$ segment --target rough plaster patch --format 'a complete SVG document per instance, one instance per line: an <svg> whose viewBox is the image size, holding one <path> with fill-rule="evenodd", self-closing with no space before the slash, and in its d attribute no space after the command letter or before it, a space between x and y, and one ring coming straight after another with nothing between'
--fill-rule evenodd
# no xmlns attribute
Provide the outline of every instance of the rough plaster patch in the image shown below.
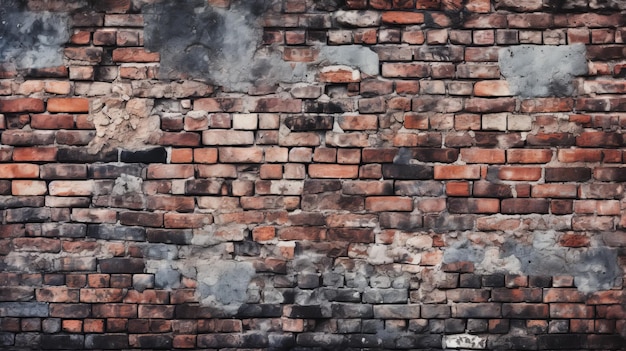
<svg viewBox="0 0 626 351"><path fill-rule="evenodd" d="M20 1L2 0L0 4L0 62L11 62L19 69L28 68L38 68L60 66L63 62L63 45L69 40L70 34L69 16L63 13L37 12L23 10Z"/></svg>
<svg viewBox="0 0 626 351"><path fill-rule="evenodd" d="M262 45L263 28L260 22L260 17L273 6L273 2L253 1L233 1L229 9L208 6L205 1L196 0L183 3L163 2L145 6L143 10L145 25L145 45L149 50L161 52L161 62L159 73L161 79L194 79L201 80L224 87L228 90L245 92L254 85L273 85L280 83L312 82L315 78L316 66L323 65L341 64L359 68L364 73L374 75L378 73L378 55L370 49L354 45L335 47L321 47L315 61L308 64L283 61L282 52L277 48Z"/></svg>
<svg viewBox="0 0 626 351"><path fill-rule="evenodd" d="M157 137L157 132L160 128L160 119L158 115L153 114L154 100L135 98L127 101L117 98L92 99L89 120L93 122L96 128L96 136L89 145L89 151L95 153L103 149L111 149L119 146L130 150L143 148Z"/></svg>
<svg viewBox="0 0 626 351"><path fill-rule="evenodd" d="M573 77L587 73L586 48L582 43L572 45L555 46L545 45L521 45L499 49L499 64L502 75L508 80L512 94L524 97L567 96L571 96L575 89L572 83Z"/></svg>
<svg viewBox="0 0 626 351"><path fill-rule="evenodd" d="M621 276L616 250L606 247L597 247L581 249L559 247L557 240L557 233L553 231L533 231L532 236L532 243L522 243L514 238L505 238L501 245L478 244L464 238L452 244L444 253L443 263L449 263L463 261L474 262L477 272L486 274L499 273L504 273L534 275L570 275L574 277L577 288L582 292L589 292L612 289Z"/></svg>
<svg viewBox="0 0 626 351"><path fill-rule="evenodd" d="M255 272L252 264L248 262L229 261L215 260L215 261L203 264L198 264L196 268L198 284L197 292L199 293L202 303L206 305L221 305L226 309L236 309L247 300L247 288Z"/></svg>

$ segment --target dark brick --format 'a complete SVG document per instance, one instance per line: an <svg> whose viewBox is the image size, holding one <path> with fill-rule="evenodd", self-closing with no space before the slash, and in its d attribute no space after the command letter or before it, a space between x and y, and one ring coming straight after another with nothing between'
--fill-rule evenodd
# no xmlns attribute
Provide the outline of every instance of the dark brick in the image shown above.
<svg viewBox="0 0 626 351"><path fill-rule="evenodd" d="M193 236L192 231L187 229L159 229L151 228L146 230L146 237L148 242L155 243L175 244L180 245L185 245L190 244Z"/></svg>
<svg viewBox="0 0 626 351"><path fill-rule="evenodd" d="M481 288L482 278L480 275L474 274L461 274L459 280L460 280L459 285L459 287L464 288Z"/></svg>
<svg viewBox="0 0 626 351"><path fill-rule="evenodd" d="M484 181L478 181L473 183L473 195L477 197L498 198L508 198L512 197L512 190L510 185L492 183Z"/></svg>
<svg viewBox="0 0 626 351"><path fill-rule="evenodd" d="M579 350L583 349L587 347L587 335L581 334L550 334L546 335L539 335L537 338L537 342L538 348L542 350L544 349L557 350L564 349Z"/></svg>
<svg viewBox="0 0 626 351"><path fill-rule="evenodd" d="M0 302L0 317L47 317L49 313L48 310L48 304L39 302Z"/></svg>
<svg viewBox="0 0 626 351"><path fill-rule="evenodd" d="M340 190L342 187L341 181L337 180L306 180L304 183L303 194L316 194L326 192L332 192Z"/></svg>
<svg viewBox="0 0 626 351"><path fill-rule="evenodd" d="M423 180L432 179L434 174L433 167L421 165L399 164L384 164L382 169L383 173L383 177L386 179L393 179L416 180Z"/></svg>
<svg viewBox="0 0 626 351"><path fill-rule="evenodd" d="M334 121L333 117L329 116L292 116L285 118L284 123L287 127L293 131L302 131L325 130L332 130Z"/></svg>
<svg viewBox="0 0 626 351"><path fill-rule="evenodd" d="M373 243L375 236L373 229L365 228L333 228L328 230L327 235L327 239L332 240L344 241L348 241L354 243Z"/></svg>
<svg viewBox="0 0 626 351"><path fill-rule="evenodd" d="M448 149L436 148L411 148L412 157L417 160L423 162L435 162L450 163L454 162L458 159L459 151L458 149L446 148Z"/></svg>
<svg viewBox="0 0 626 351"><path fill-rule="evenodd" d="M12 216L13 216L11 221L20 222L23 215L27 215L30 210L26 209L18 209L24 207L43 207L45 198L38 196L0 196L0 209L16 208L16 211L11 211ZM42 213L49 212L49 208L48 210L39 211L35 211L32 213L38 212Z"/></svg>
<svg viewBox="0 0 626 351"><path fill-rule="evenodd" d="M239 307L236 316L238 317L247 318L260 317L264 318L273 317L280 317L282 314L282 306L277 304L244 304Z"/></svg>
<svg viewBox="0 0 626 351"><path fill-rule="evenodd" d="M537 146L546 146L561 147L572 146L576 144L576 137L569 133L553 133L549 134L545 134L527 135L527 141L528 145Z"/></svg>
<svg viewBox="0 0 626 351"><path fill-rule="evenodd" d="M128 339L128 335L122 334L89 334L85 336L85 348L90 349L124 349L129 347Z"/></svg>
<svg viewBox="0 0 626 351"><path fill-rule="evenodd" d="M87 236L91 238L106 240L116 240L139 241L144 241L146 237L146 229L141 227L131 227L111 225L89 225L87 231Z"/></svg>
<svg viewBox="0 0 626 351"><path fill-rule="evenodd" d="M452 309L452 317L469 318L501 318L501 304L495 303L459 303L454 305Z"/></svg>
<svg viewBox="0 0 626 351"><path fill-rule="evenodd" d="M113 162L117 161L118 157L117 150L105 151L101 151L93 154L88 152L88 149L84 148L60 148L57 153L57 158L59 162L70 163L74 162L81 163L108 162Z"/></svg>
<svg viewBox="0 0 626 351"><path fill-rule="evenodd" d="M167 150L163 147L159 147L147 150L133 151L122 150L120 157L120 161L127 163L143 163L147 164L152 163L167 163Z"/></svg>
<svg viewBox="0 0 626 351"><path fill-rule="evenodd" d="M593 174L594 174L594 178L600 181L621 182L626 182L626 167L599 167L594 169Z"/></svg>
<svg viewBox="0 0 626 351"><path fill-rule="evenodd" d="M418 214L405 213L389 212L382 212L379 217L380 226L383 228L392 228L409 231L423 227L423 220L422 215Z"/></svg>
<svg viewBox="0 0 626 351"><path fill-rule="evenodd" d="M187 180L185 183L185 194L192 195L217 195L221 193L223 182L214 180L204 179L195 179L191 180Z"/></svg>
<svg viewBox="0 0 626 351"><path fill-rule="evenodd" d="M505 335L507 336L495 337L488 337L488 348L494 350L537 350L537 341L536 337L532 336L517 336Z"/></svg>
<svg viewBox="0 0 626 351"><path fill-rule="evenodd" d="M372 305L368 304L352 303L336 303L331 306L332 316L334 318L361 318L365 319L373 317L373 310Z"/></svg>
<svg viewBox="0 0 626 351"><path fill-rule="evenodd" d="M549 208L550 202L546 199L536 199L514 198L507 199L503 199L501 202L501 213L506 214L526 214L535 213L546 214L549 212Z"/></svg>
<svg viewBox="0 0 626 351"><path fill-rule="evenodd" d="M444 329L446 333L461 333L465 331L466 327L466 320L464 319L455 319L449 318L444 321Z"/></svg>
<svg viewBox="0 0 626 351"><path fill-rule="evenodd" d="M100 259L99 261L100 271L103 273L144 273L145 264L143 259L133 258L111 258L109 259Z"/></svg>
<svg viewBox="0 0 626 351"><path fill-rule="evenodd" d="M529 287L535 287L546 288L551 286L552 282L552 277L548 276L530 276L529 279Z"/></svg>
<svg viewBox="0 0 626 351"><path fill-rule="evenodd" d="M59 350L65 350L69 349L76 350L80 350L84 349L84 335L47 335L45 334L41 336L41 343L46 349Z"/></svg>
<svg viewBox="0 0 626 351"><path fill-rule="evenodd" d="M437 232L440 232L452 230L469 230L473 229L475 220L475 216L471 215L425 215L424 218L424 228L428 228L432 229Z"/></svg>
<svg viewBox="0 0 626 351"><path fill-rule="evenodd" d="M88 170L87 174L89 178L98 179L113 179L121 177L123 174L136 177L141 177L144 166L137 164L88 164Z"/></svg>
<svg viewBox="0 0 626 351"><path fill-rule="evenodd" d="M346 341L343 335L332 334L319 332L305 332L297 335L296 341L297 345L308 347L317 347L327 349L336 349L342 346Z"/></svg>
<svg viewBox="0 0 626 351"><path fill-rule="evenodd" d="M45 179L85 179L87 176L87 166L83 164L46 164L40 166L40 178Z"/></svg>
<svg viewBox="0 0 626 351"><path fill-rule="evenodd" d="M364 206L364 198L360 196L346 196L334 193L327 193L329 194L306 195L302 195L301 206L302 210L306 211L327 210L339 210L352 211L354 212L363 210Z"/></svg>
<svg viewBox="0 0 626 351"><path fill-rule="evenodd" d="M505 285L505 278L504 274L493 274L491 275L486 275L482 277L482 285L486 287L504 287Z"/></svg>
<svg viewBox="0 0 626 351"><path fill-rule="evenodd" d="M591 169L584 167L551 167L545 169L545 182L583 182L588 181L591 177Z"/></svg>
<svg viewBox="0 0 626 351"><path fill-rule="evenodd" d="M130 343L132 347L136 347L150 349L172 349L173 343L173 335L157 334L148 334L146 335L130 335Z"/></svg>
<svg viewBox="0 0 626 351"><path fill-rule="evenodd" d="M325 318L330 317L323 311L321 306L317 305L308 305L302 306L298 305L295 305L287 307L286 311L288 311L287 317L291 318L314 319Z"/></svg>
<svg viewBox="0 0 626 351"><path fill-rule="evenodd" d="M10 223L23 222L27 222L31 223L36 222L48 222L51 218L51 212L50 208L37 208L28 207L24 208L20 208L10 209L5 210L5 215L6 221Z"/></svg>

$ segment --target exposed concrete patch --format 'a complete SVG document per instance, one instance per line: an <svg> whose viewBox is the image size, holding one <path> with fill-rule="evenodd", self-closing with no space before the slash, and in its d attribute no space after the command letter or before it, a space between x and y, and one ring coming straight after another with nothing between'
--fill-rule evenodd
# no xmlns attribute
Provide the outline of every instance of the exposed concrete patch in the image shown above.
<svg viewBox="0 0 626 351"><path fill-rule="evenodd" d="M485 349L487 345L487 339L484 337L468 334L458 334L454 335L445 335L443 338L443 348L462 349Z"/></svg>
<svg viewBox="0 0 626 351"><path fill-rule="evenodd" d="M545 45L522 45L503 48L499 50L499 64L502 75L508 80L512 94L524 97L570 96L574 93L573 77L587 73L588 68L586 60L586 47L582 43L572 45L555 46Z"/></svg>
<svg viewBox="0 0 626 351"><path fill-rule="evenodd" d="M192 79L201 80L223 87L227 90L247 92L252 86L271 86L279 83L314 82L317 65L332 65L341 64L356 67L367 74L374 75L378 73L378 55L368 48L355 45L317 48L319 53L312 63L284 62L282 50L262 44L263 30L260 17L272 8L274 1L233 1L229 9L208 6L205 1L195 0L182 3L162 2L145 6L142 10L145 23L145 45L148 50L160 52L161 62L159 73L161 79Z"/></svg>
<svg viewBox="0 0 626 351"><path fill-rule="evenodd" d="M220 305L227 310L235 310L247 301L247 290L250 282L255 273L255 270L250 262L244 262L217 260L216 261L196 265L198 286L197 291L203 305Z"/></svg>
<svg viewBox="0 0 626 351"><path fill-rule="evenodd" d="M0 4L0 62L7 63L13 63L18 69L52 67L61 65L63 61L63 45L70 39L70 17L64 13L53 13L45 11L37 12L25 10L22 1L3 0Z"/></svg>
<svg viewBox="0 0 626 351"><path fill-rule="evenodd" d="M443 263L449 263L463 261L474 262L477 273L482 274L503 273L552 276L557 275L570 275L574 277L576 286L578 290L585 293L594 291L612 289L621 277L621 270L618 262L616 250L606 247L580 248L582 249L559 247L557 240L558 233L554 231L533 231L532 236L532 243L522 243L513 238L503 238L502 243L497 245L472 242L465 237L451 244L444 254Z"/></svg>
<svg viewBox="0 0 626 351"><path fill-rule="evenodd" d="M127 101L117 98L104 98L100 99L95 99L91 101L89 120L93 122L96 128L96 137L90 142L89 147L90 152L96 153L103 149L108 150L117 147L122 147L129 150L137 149L141 149L152 142L156 142L157 132L160 128L160 119L158 115L153 114L154 100L137 98L131 99Z"/></svg>

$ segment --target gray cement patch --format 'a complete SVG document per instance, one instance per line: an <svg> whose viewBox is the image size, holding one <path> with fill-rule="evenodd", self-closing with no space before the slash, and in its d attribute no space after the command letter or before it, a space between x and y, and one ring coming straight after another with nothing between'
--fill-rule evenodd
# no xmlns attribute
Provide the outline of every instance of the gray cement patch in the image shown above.
<svg viewBox="0 0 626 351"><path fill-rule="evenodd" d="M378 73L378 55L368 48L352 45L337 47L321 47L315 62L308 63L283 61L283 52L277 47L263 45L263 29L260 17L272 8L274 1L233 1L229 9L208 6L205 1L195 0L182 3L163 2L147 5L142 9L145 25L145 47L152 51L158 51L161 55L161 63L159 73L161 79L191 79L200 80L223 87L227 90L246 92L251 86L270 85L281 83L313 82L319 66L332 65L346 65L358 68L367 74L374 75Z"/></svg>
<svg viewBox="0 0 626 351"><path fill-rule="evenodd" d="M63 45L69 40L70 34L69 16L63 13L37 12L24 10L19 1L1 1L0 6L0 63L13 63L17 69L32 68L39 68L59 66L63 63Z"/></svg>
<svg viewBox="0 0 626 351"><path fill-rule="evenodd" d="M585 45L581 44L554 46L546 45L525 45L515 46L499 49L499 64L502 75L507 79L513 94L524 97L571 96L574 92L573 77L588 73Z"/></svg>
<svg viewBox="0 0 626 351"><path fill-rule="evenodd" d="M501 246L482 246L476 245L464 238L453 244L444 253L443 263L449 263L463 261L474 262L477 273L487 274L496 273L503 273L552 276L557 275L570 275L574 277L577 289L584 293L611 289L621 277L621 270L618 262L616 249L607 247L573 248L560 247L557 243L557 234L553 231L534 231L532 244L521 243L513 238L505 238Z"/></svg>

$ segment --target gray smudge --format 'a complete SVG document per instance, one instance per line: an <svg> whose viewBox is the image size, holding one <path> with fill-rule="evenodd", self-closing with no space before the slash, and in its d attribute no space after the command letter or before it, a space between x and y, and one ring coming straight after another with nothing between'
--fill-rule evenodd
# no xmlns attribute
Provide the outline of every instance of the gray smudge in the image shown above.
<svg viewBox="0 0 626 351"><path fill-rule="evenodd" d="M567 96L571 96L575 89L572 83L573 78L587 73L588 69L586 61L586 46L581 44L554 46L546 45L521 45L499 49L499 64L502 74L509 82L512 93L524 97Z"/></svg>
<svg viewBox="0 0 626 351"><path fill-rule="evenodd" d="M63 13L37 12L24 10L19 1L1 1L0 6L0 63L13 63L17 69L32 68L39 68L59 66L63 63L63 46L70 38L69 26L69 16Z"/></svg>

